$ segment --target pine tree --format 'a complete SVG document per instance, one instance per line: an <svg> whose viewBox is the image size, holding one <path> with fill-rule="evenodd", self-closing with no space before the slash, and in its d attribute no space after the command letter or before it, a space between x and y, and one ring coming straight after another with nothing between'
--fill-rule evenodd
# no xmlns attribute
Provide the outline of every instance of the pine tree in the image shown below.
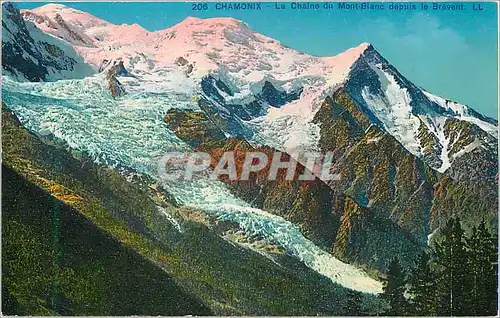
<svg viewBox="0 0 500 318"><path fill-rule="evenodd" d="M467 264L467 254L464 241L464 232L458 218L451 218L444 227L441 233L442 235L441 240L436 243L435 259L437 283L436 291L437 293L437 314L441 316L460 315L467 315L470 311L467 305L468 303L468 297L469 283L466 262Z"/></svg>
<svg viewBox="0 0 500 318"><path fill-rule="evenodd" d="M398 258L396 256L391 262L388 269L387 277L384 285L382 294L379 295L383 299L389 304L390 308L386 314L390 316L399 315L403 315L407 313L407 307L408 307L406 299L404 295L405 291L405 274L400 265Z"/></svg>
<svg viewBox="0 0 500 318"><path fill-rule="evenodd" d="M484 220L478 226L473 228L471 236L466 239L468 258L467 266L469 271L470 291L469 301L470 315L495 315L497 312L497 278L498 268L497 259L498 255L497 240L496 236L491 234L486 227Z"/></svg>
<svg viewBox="0 0 500 318"><path fill-rule="evenodd" d="M430 257L428 253L422 252L418 257L416 263L416 267L411 270L408 281L410 285L409 289L409 293L411 297L409 302L410 314L418 316L432 316L436 315L436 283L434 274L431 269L430 264Z"/></svg>
<svg viewBox="0 0 500 318"><path fill-rule="evenodd" d="M352 290L348 289L350 290L347 290L346 301L346 313L350 316L362 316L364 315L361 308L361 299L362 293L357 291Z"/></svg>

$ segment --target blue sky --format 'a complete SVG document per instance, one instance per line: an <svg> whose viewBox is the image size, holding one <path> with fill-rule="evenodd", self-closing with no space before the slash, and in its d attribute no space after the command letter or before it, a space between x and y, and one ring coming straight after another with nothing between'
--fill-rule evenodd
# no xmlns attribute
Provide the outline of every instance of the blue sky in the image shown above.
<svg viewBox="0 0 500 318"><path fill-rule="evenodd" d="M465 3L466 11L394 11L388 10L374 11L313 10L274 10L274 5L263 5L261 11L229 11L215 10L215 4L211 3L207 11L191 11L191 3L170 3L152 2L148 3L126 2L80 2L64 4L87 12L116 24L127 23L137 23L152 31L166 28L179 22L188 16L207 17L228 16L243 20L254 30L276 39L290 47L310 54L325 56L337 54L362 42L369 42L407 78L432 93L466 104L491 117L497 118L498 91L497 70L497 5L493 3L481 3L485 11L472 11L472 3ZM45 3L17 3L18 8L34 8Z"/></svg>

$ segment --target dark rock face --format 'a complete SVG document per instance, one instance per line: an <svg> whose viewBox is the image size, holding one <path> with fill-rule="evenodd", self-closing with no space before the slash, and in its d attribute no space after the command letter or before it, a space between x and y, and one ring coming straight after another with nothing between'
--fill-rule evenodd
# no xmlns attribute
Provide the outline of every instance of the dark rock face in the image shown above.
<svg viewBox="0 0 500 318"><path fill-rule="evenodd" d="M33 63L32 61L25 60L22 56L19 49L14 45L10 43L5 43L2 48L2 68L8 71L13 74L17 72L21 73L27 80L36 82L44 80L47 73L47 69L42 65Z"/></svg>
<svg viewBox="0 0 500 318"><path fill-rule="evenodd" d="M109 66L112 62L112 61L107 59L103 59L101 62L101 63L98 70L99 73L104 71L105 69L109 67Z"/></svg>
<svg viewBox="0 0 500 318"><path fill-rule="evenodd" d="M276 107L280 107L294 100L299 99L302 92L302 88L296 91L289 93L282 91L277 90L269 81L265 81L262 91L258 96L258 99L261 99L265 101L270 105Z"/></svg>
<svg viewBox="0 0 500 318"><path fill-rule="evenodd" d="M435 184L434 199L431 209L430 228L435 229L444 226L447 220L453 215L459 215L468 231L473 225L477 225L483 218L494 229L498 228L498 193L497 188L493 189L487 185L472 184L465 182L458 182L450 177L445 175Z"/></svg>
<svg viewBox="0 0 500 318"><path fill-rule="evenodd" d="M188 64L188 61L183 57L178 57L175 62L177 65L182 66L183 66Z"/></svg>
<svg viewBox="0 0 500 318"><path fill-rule="evenodd" d="M131 76L131 75L126 69L124 66L124 65L123 61L120 60L112 66L110 68L108 71L107 75L110 76L118 77L119 76Z"/></svg>
<svg viewBox="0 0 500 318"><path fill-rule="evenodd" d="M410 153L392 136L373 125L367 127L368 117L362 113L355 102L341 89L335 93L332 99L327 99L322 107L330 111L319 111L314 120L321 124L321 135L320 144L323 152L332 151L337 154L338 159L333 166L334 172L342 174L341 181L330 181L330 186L337 191L347 193L363 205L378 211L379 215L392 220L409 232L415 234L422 240L428 234L424 224L425 217L429 214L430 202L421 201L416 206L412 206L411 197L427 197L431 200L432 186L437 177L436 173L422 161ZM410 215L418 218L410 224L405 224ZM343 109L339 115L334 115ZM420 211L413 211L416 207Z"/></svg>
<svg viewBox="0 0 500 318"><path fill-rule="evenodd" d="M189 77L189 76L192 72L194 68L193 64L189 64L186 68L185 74Z"/></svg>
<svg viewBox="0 0 500 318"><path fill-rule="evenodd" d="M165 116L164 119L170 129L174 131L181 139L185 141L193 147L197 147L201 144L206 142L222 140L226 138L224 133L211 121L202 112L186 111L174 109L170 109Z"/></svg>
<svg viewBox="0 0 500 318"><path fill-rule="evenodd" d="M121 76L131 76L131 74L126 70L124 66L123 61L119 61L119 62L110 67L108 71L106 76L107 80L107 86L113 97L118 97L124 95L126 92L123 86L120 82L116 77Z"/></svg>
<svg viewBox="0 0 500 318"><path fill-rule="evenodd" d="M194 65L188 61L188 60L181 56L182 57L178 57L175 61L175 64L179 66L184 69L184 72L188 78L192 72L194 68Z"/></svg>
<svg viewBox="0 0 500 318"><path fill-rule="evenodd" d="M442 146L439 142L438 138L433 134L429 130L425 124L421 120L417 137L419 138L422 148L421 150L423 154L422 158L423 158L425 162L429 164L432 168L438 169L443 164L442 159L440 156L441 152L443 151Z"/></svg>
<svg viewBox="0 0 500 318"><path fill-rule="evenodd" d="M2 38L5 38L8 32L13 37L21 41L7 41L9 42L2 41L2 67L13 74L17 71L24 75L29 81L40 81L44 79L47 74L47 68L39 63L37 64L30 59L22 56L24 51L33 56L41 58L41 54L34 46L34 41L26 27L25 23L16 7L10 3L3 3L2 6L3 13L2 26ZM13 24L9 27L7 23L10 21Z"/></svg>
<svg viewBox="0 0 500 318"><path fill-rule="evenodd" d="M486 184L490 185L492 189L496 188L498 171L498 157L497 140L474 124L453 118L448 118L445 123L445 136L449 139L452 146L449 150L449 157L454 158L453 163L446 173L456 180L473 184Z"/></svg>
<svg viewBox="0 0 500 318"><path fill-rule="evenodd" d="M201 85L203 91L205 95L221 103L224 103L224 98L219 91L219 90L224 93L228 94L230 96L234 96L233 92L229 88L224 82L209 75L202 78Z"/></svg>
<svg viewBox="0 0 500 318"><path fill-rule="evenodd" d="M472 187L466 184L441 175L432 169L422 160L411 154L393 137L376 126L370 124L370 117L358 103L349 96L344 89L339 89L331 98L327 98L313 120L321 126L320 146L323 152L333 151L337 160L333 167L333 172L341 174L341 180L328 182L334 193L344 193L354 200L361 208L351 207L352 202L345 203L350 214L343 213L333 250L337 256L371 266L380 267L390 255L401 253L403 262L410 261L414 256L414 252L426 245L428 235L454 214L470 221L484 217L490 220L496 213L497 206L495 195L483 184ZM482 193L477 198L477 209L472 208L474 193ZM385 255L376 242L392 252ZM371 255L379 255L372 259Z"/></svg>
<svg viewBox="0 0 500 318"><path fill-rule="evenodd" d="M126 92L122 85L116 77L112 76L108 76L107 79L107 87L113 97L118 97L124 95Z"/></svg>
<svg viewBox="0 0 500 318"><path fill-rule="evenodd" d="M69 35L72 39L80 42L85 45L92 45L92 43L88 43L78 34L71 29L64 20L61 16L60 14L56 14L56 15L54 18L55 22L57 22Z"/></svg>
<svg viewBox="0 0 500 318"><path fill-rule="evenodd" d="M498 184L498 156L496 153L495 149L491 151L486 151L481 147L477 147L471 151L460 156L461 157L455 159L453 165L445 172L451 177L456 180L466 183L482 185L488 185L494 192Z"/></svg>
<svg viewBox="0 0 500 318"><path fill-rule="evenodd" d="M53 19L48 17L42 16L30 11L25 11L21 13L25 21L35 22L33 23L38 24L43 23L47 25L52 29L62 31L61 35L64 34L64 39L69 42L82 46L93 47L94 45L91 39L83 34L79 32L79 27L71 26L66 22L60 14L56 14Z"/></svg>
<svg viewBox="0 0 500 318"><path fill-rule="evenodd" d="M199 106L208 118L221 130L229 135L242 136L246 138L250 138L254 133L248 128L240 117L225 108L219 107L212 101L202 96L198 102Z"/></svg>
<svg viewBox="0 0 500 318"><path fill-rule="evenodd" d="M54 44L42 40L47 36L41 32L32 25L28 28L27 24L32 22L25 22L17 8L11 3L6 2L2 4L2 68L7 71L15 75L21 75L30 81L44 81L49 79L49 68L56 72L61 71L73 71L77 62L74 58L67 56L61 48Z"/></svg>
<svg viewBox="0 0 500 318"><path fill-rule="evenodd" d="M240 120L250 120L259 116L266 114L268 107L280 107L290 102L299 98L302 92L302 88L298 90L289 93L276 89L269 81L265 81L263 86L261 92L255 95L255 99L249 103L240 105L236 104L227 103L221 92L230 96L234 96L234 92L222 81L211 76L205 76L202 80L201 84L203 92L207 99L215 101L230 114L237 116Z"/></svg>
<svg viewBox="0 0 500 318"><path fill-rule="evenodd" d="M367 208L359 204L351 198L347 197L344 201L340 202L343 211L335 238L335 242L332 249L332 253L338 258L347 262L356 264L373 269L385 270L388 263L396 254L404 266L412 266L415 256L425 248L426 246L414 240L406 231L390 220L380 216L372 209Z"/></svg>
<svg viewBox="0 0 500 318"><path fill-rule="evenodd" d="M29 21L35 22L37 24L44 23L48 24L49 27L53 29L57 29L57 25L52 21L40 15L36 14L32 12L22 12L21 14L24 20Z"/></svg>
<svg viewBox="0 0 500 318"><path fill-rule="evenodd" d="M253 132L244 122L266 114L269 107L279 107L289 102L299 98L302 91L302 89L289 93L277 90L270 82L266 81L260 93L254 95L254 101L244 104L236 104L228 102L223 95L234 96L234 93L228 85L221 80L210 75L204 77L201 82L203 94L198 103L200 107L211 120L223 131L227 134L234 136L241 136L248 139L252 137Z"/></svg>
<svg viewBox="0 0 500 318"><path fill-rule="evenodd" d="M370 125L370 120L363 112L358 109L348 95L339 91L333 98L327 97L322 106L318 111L313 119L313 123L319 124L321 128L319 144L320 149L326 151L333 151L334 155L334 159L338 159L342 157L347 150L356 143L360 141L365 131Z"/></svg>

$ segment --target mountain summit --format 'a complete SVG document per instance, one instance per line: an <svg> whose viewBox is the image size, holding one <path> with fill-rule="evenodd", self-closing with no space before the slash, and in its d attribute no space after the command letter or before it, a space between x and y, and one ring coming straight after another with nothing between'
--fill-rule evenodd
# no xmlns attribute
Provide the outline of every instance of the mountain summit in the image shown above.
<svg viewBox="0 0 500 318"><path fill-rule="evenodd" d="M69 78L81 78L91 75L93 72L91 67L84 63L82 59L69 44L60 39L51 36L41 31L30 22L24 21L20 13L13 4L7 2L2 4L2 68L11 75L18 80L37 81L48 81Z"/></svg>
<svg viewBox="0 0 500 318"><path fill-rule="evenodd" d="M481 115L472 109L464 105L438 97L418 87L407 79L370 45L352 66L345 86L346 90L353 98L359 102L373 122L386 130L392 135L411 152L419 157L423 157L431 166L441 172L445 171L460 157L474 151L478 148L494 152L497 136L497 124L495 120ZM464 149L464 141L465 135L474 145ZM473 135L470 131L477 131Z"/></svg>
<svg viewBox="0 0 500 318"><path fill-rule="evenodd" d="M141 71L145 71L136 62L142 59L147 65L148 72L158 68L173 65L180 56L193 64L193 73L201 78L211 71L222 69L251 81L256 81L271 73L278 80L298 77L334 75L344 74L367 44L363 44L336 57L315 57L295 51L284 46L278 41L253 31L244 22L231 18L215 18L203 19L190 17L167 29L154 32L149 32L138 25L115 25L83 12L59 5L47 5L31 10L22 10L23 17L27 20L34 22L41 30L72 43L87 62L98 68L104 60L124 59L127 69L137 68ZM333 82L334 78L328 79Z"/></svg>

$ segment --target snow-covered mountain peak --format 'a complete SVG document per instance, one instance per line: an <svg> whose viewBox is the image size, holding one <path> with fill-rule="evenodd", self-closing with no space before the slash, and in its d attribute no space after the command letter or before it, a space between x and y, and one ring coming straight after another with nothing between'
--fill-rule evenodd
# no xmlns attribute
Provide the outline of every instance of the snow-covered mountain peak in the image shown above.
<svg viewBox="0 0 500 318"><path fill-rule="evenodd" d="M77 11L49 7L31 11L44 13L47 20L52 20L56 12L65 11L61 16L64 22L54 27L47 27L41 22L41 28L46 32L71 42L87 63L102 71L117 61L123 61L127 70L138 76L137 80L126 79L125 84L130 84L130 90L144 90L165 91L171 83L183 83L182 87L196 87L205 76L210 75L221 80L230 87L235 95L231 97L231 102L236 103L251 102L254 95L259 93L266 83L271 83L276 89L289 92L301 90L301 97L271 115L273 116L292 115L312 117L324 98L325 93L345 82L351 67L371 45L365 42L336 56L323 57L313 56L295 50L272 38L254 31L245 22L232 18L223 17L205 19L193 17L188 17L179 23L166 29L154 32L149 32L138 25L115 25L99 19L94 25L89 22L95 20L89 15L82 21L81 14Z"/></svg>
<svg viewBox="0 0 500 318"><path fill-rule="evenodd" d="M424 157L429 165L441 172L445 172L462 153L457 154L456 149L463 148L463 141L452 136L451 130L464 130L463 134L471 134L465 130L483 131L477 133L478 142L485 148L489 148L497 140L497 124L494 120L481 115L469 107L436 96L425 91L408 80L388 61L372 47L368 44L361 56L351 67L345 87L348 93L358 101L363 109L375 124L387 131L399 141L405 148L418 157Z"/></svg>
<svg viewBox="0 0 500 318"><path fill-rule="evenodd" d="M344 82L348 76L348 74L352 67L365 53L370 48L374 50L373 46L369 43L364 42L355 47L348 49L335 56L331 56L320 58L325 65L325 69L327 70L327 78L328 86L335 86L340 84Z"/></svg>
<svg viewBox="0 0 500 318"><path fill-rule="evenodd" d="M2 62L3 74L8 74L14 78L21 81L53 81L66 78L82 78L91 75L93 72L90 66L84 63L73 47L66 42L46 34L38 29L30 22L24 21L22 16L18 9L11 3L3 3L2 4Z"/></svg>
<svg viewBox="0 0 500 318"><path fill-rule="evenodd" d="M137 24L128 25L128 24L115 25L111 23L85 12L62 5L49 4L30 10L20 10L25 20L33 22L38 28L45 32L65 40L75 46L90 47L97 47L115 44L131 44L138 38L146 36L149 32Z"/></svg>
<svg viewBox="0 0 500 318"><path fill-rule="evenodd" d="M62 4L58 3L50 3L36 8L35 10L38 12L57 11L67 10L76 11L80 11L75 9L74 9Z"/></svg>
<svg viewBox="0 0 500 318"><path fill-rule="evenodd" d="M23 10L24 18L33 22L43 31L70 42L86 61L98 69L110 61L123 60L129 70L150 73L159 68L175 68L178 60L186 61L186 67L190 77L200 78L212 72L230 74L239 82L259 82L269 79L281 82L299 78L312 78L316 85L319 81L328 86L333 86L343 82L351 65L370 44L364 43L337 56L331 57L316 57L296 51L283 45L278 41L254 31L245 23L233 18L211 18L205 19L190 17L167 29L154 32L149 32L137 24L129 25L115 25L84 12L61 5L46 5L32 10Z"/></svg>
<svg viewBox="0 0 500 318"><path fill-rule="evenodd" d="M58 15L62 17L66 22L70 22L73 24L77 24L83 27L90 28L88 27L104 26L110 24L110 23L104 20L94 16L86 12L82 11L60 4L47 4L31 10L20 10L23 15L30 12L44 17L53 18Z"/></svg>
<svg viewBox="0 0 500 318"><path fill-rule="evenodd" d="M201 18L189 16L183 20L179 23L175 25L177 28L182 27L186 27L194 24L206 27L211 27L215 25L222 26L232 27L244 25L246 24L240 20L234 18L228 17L206 18Z"/></svg>
<svg viewBox="0 0 500 318"><path fill-rule="evenodd" d="M375 50L371 43L366 42L362 42L357 46L349 49L345 52L353 52L351 53L356 54L360 55L364 53L367 49Z"/></svg>

